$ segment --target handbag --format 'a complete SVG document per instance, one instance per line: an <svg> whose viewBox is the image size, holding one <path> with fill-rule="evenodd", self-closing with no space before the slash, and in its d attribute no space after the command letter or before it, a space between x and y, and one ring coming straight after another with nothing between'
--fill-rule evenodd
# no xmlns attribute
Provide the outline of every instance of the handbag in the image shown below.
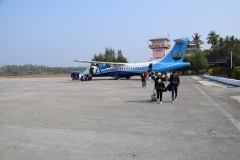
<svg viewBox="0 0 240 160"><path fill-rule="evenodd" d="M172 88L171 84L168 84L167 89L169 91L173 90L172 89Z"/></svg>
<svg viewBox="0 0 240 160"><path fill-rule="evenodd" d="M163 87L162 92L167 92L168 89L165 87Z"/></svg>

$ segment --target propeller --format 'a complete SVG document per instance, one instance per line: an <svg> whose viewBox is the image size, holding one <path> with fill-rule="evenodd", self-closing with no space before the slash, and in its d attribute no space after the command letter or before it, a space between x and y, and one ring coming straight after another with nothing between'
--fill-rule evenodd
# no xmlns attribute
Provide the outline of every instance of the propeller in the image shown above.
<svg viewBox="0 0 240 160"><path fill-rule="evenodd" d="M96 66L97 67L96 72L99 70L102 75L102 72L99 67L99 64L91 64L91 66Z"/></svg>
<svg viewBox="0 0 240 160"><path fill-rule="evenodd" d="M99 64L95 65L97 66L97 68L96 72L99 70L101 74L102 74L102 73L99 67Z"/></svg>

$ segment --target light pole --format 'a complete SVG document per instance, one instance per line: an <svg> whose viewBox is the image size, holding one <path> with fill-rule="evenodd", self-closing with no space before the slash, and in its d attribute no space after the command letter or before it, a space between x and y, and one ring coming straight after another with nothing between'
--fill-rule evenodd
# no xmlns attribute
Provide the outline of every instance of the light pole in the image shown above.
<svg viewBox="0 0 240 160"><path fill-rule="evenodd" d="M232 68L232 47L231 49L231 70Z"/></svg>

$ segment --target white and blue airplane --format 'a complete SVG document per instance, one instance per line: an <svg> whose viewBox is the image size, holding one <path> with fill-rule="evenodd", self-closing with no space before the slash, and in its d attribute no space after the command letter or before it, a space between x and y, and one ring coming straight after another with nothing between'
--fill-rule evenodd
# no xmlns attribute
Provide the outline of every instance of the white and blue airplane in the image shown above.
<svg viewBox="0 0 240 160"><path fill-rule="evenodd" d="M143 71L149 71L153 70L156 73L160 72L164 72L173 70L190 65L190 63L188 62L183 62L184 57L187 45L188 45L188 38L183 38L179 39L175 39L175 44L169 53L163 57L162 58L147 62L139 63L128 63L106 62L94 61L78 60L74 60L74 62L76 62L91 63L91 67L84 71L82 75L86 76L90 74L93 77L101 77L108 76L115 77L115 79L119 78L126 77L126 79L130 79L131 76L141 75Z"/></svg>

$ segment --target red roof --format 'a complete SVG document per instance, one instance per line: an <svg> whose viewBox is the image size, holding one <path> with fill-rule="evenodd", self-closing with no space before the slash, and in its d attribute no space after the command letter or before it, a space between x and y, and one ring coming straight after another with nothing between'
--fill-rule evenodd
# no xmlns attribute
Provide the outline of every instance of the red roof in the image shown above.
<svg viewBox="0 0 240 160"><path fill-rule="evenodd" d="M161 37L156 37L158 38L149 39L149 41L160 40L165 40L165 39L169 41L171 41L167 38Z"/></svg>

